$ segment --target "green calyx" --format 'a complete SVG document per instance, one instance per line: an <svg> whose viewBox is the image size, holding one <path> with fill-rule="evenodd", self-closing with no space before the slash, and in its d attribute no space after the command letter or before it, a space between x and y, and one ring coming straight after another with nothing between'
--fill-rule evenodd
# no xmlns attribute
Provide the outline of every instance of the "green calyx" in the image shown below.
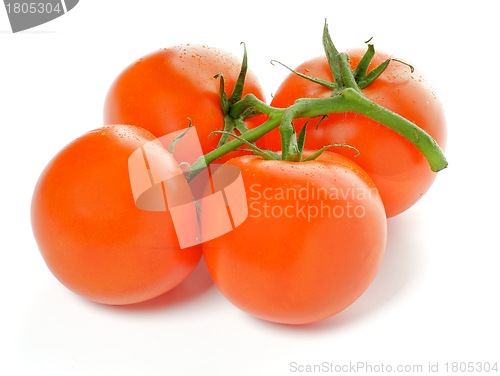
<svg viewBox="0 0 500 376"><path fill-rule="evenodd" d="M437 172L447 167L447 162L443 152L433 138L411 121L369 100L361 91L376 80L393 61L408 65L413 73L413 67L399 60L388 59L368 72L369 66L375 54L374 46L367 41L368 47L364 55L355 69L351 68L348 55L337 51L332 41L325 21L322 42L333 78L333 82L311 77L293 70L281 63L274 61L303 78L324 86L332 91L329 98L304 98L296 100L294 104L287 108L274 108L265 103L251 93L242 98L243 88L247 67L247 56L245 47L241 71L232 93L229 98L225 92L224 79L221 74L216 75L221 79L219 95L225 122L223 130L214 132L222 134L217 148L202 157L185 171L189 171L186 175L189 181L203 168L221 157L243 145L248 146L249 150L266 159L303 162L315 159L328 148L334 146L356 148L342 144L333 144L325 146L308 157L303 159L307 122L298 136L292 123L296 119L301 118L326 117L330 114L352 112L363 115L396 132L414 144L422 153L428 162L432 171ZM253 143L265 134L278 127L282 138L282 149L281 153L260 149ZM258 127L248 130L244 123L245 119L265 113L269 118ZM234 135L235 129L240 135Z"/></svg>
<svg viewBox="0 0 500 376"><path fill-rule="evenodd" d="M228 99L225 89L224 77L221 72L214 76L214 78L220 78L219 95L219 99L221 104L221 108L224 116L224 131L219 141L218 148L229 141L229 137L235 129L242 134L249 130L248 129L243 121L245 117L243 116L236 118L230 117L229 110L234 104L242 99L244 84L248 67L246 45L242 42L244 49L244 55L240 72L232 92Z"/></svg>
<svg viewBox="0 0 500 376"><path fill-rule="evenodd" d="M365 42L368 46L367 50L355 69L352 71L349 64L349 56L345 53L339 53L336 49L331 39L328 29L328 25L325 20L323 32L323 45L328 62L334 81L332 82L309 76L298 72L275 60L272 61L280 64L292 72L302 77L332 90L331 96L339 95L344 88L351 88L358 91L367 87L377 79L385 70L389 65L391 61L396 61L409 67L412 74L414 69L411 65L397 59L388 59L367 73L370 64L375 54L374 44L369 44L371 39Z"/></svg>

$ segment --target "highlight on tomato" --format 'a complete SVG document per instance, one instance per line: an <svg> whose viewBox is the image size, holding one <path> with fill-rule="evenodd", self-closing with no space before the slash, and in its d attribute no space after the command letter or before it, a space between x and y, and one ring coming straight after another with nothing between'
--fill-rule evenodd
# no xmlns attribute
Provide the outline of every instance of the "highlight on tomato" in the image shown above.
<svg viewBox="0 0 500 376"><path fill-rule="evenodd" d="M41 254L49 269L62 284L80 296L96 302L117 305L136 303L153 298L170 290L187 278L197 265L201 257L201 245L181 249L169 211L146 211L138 208L132 193L128 162L131 154L142 147L148 149L162 165L164 169L175 172L178 164L149 131L138 127L126 125L115 125L88 132L70 143L57 153L44 169L34 189L31 207L31 220L33 232ZM180 185L169 189L185 191L186 187Z"/></svg>

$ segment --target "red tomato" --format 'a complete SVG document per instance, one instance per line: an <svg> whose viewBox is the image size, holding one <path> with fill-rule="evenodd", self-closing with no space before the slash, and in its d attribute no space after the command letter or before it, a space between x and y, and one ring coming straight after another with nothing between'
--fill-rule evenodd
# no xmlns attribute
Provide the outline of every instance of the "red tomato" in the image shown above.
<svg viewBox="0 0 500 376"><path fill-rule="evenodd" d="M331 114L315 129L318 120L311 121L307 131L307 148L318 149L330 143L343 143L356 147L360 152L359 157L353 158L356 153L352 149L342 148L337 152L351 158L365 170L377 186L385 206L387 217L392 217L406 210L418 201L428 191L437 174L432 172L425 158L415 146L395 132L361 115L353 113ZM415 123L433 137L443 150L446 145L446 124L443 109L436 95L418 72L410 73L410 67L393 61L376 81L362 91L366 97ZM293 74L290 74L279 87L272 101L271 106L283 108L290 106L298 98L311 98L330 97L331 90ZM302 64L295 70L308 75L326 80L333 81L326 57L318 57ZM276 149L281 147L279 131L275 130L264 137L265 148ZM348 51L352 69L356 67L364 53L361 48ZM369 71L392 56L378 51L370 64ZM294 123L299 130L307 119L297 119Z"/></svg>
<svg viewBox="0 0 500 376"><path fill-rule="evenodd" d="M209 270L215 283L225 297L237 307L248 313L265 320L287 324L303 324L318 321L336 314L351 304L364 292L376 275L383 257L386 241L386 218L382 202L371 179L360 167L346 157L326 152L316 160L305 162L268 161L256 156L245 156L229 160L226 164L236 165L241 171L248 201L248 217L240 226L220 237L203 244L203 252ZM213 218L212 211L202 206L202 227L218 222L218 218ZM214 172L214 178L221 172L222 168Z"/></svg>
<svg viewBox="0 0 500 376"><path fill-rule="evenodd" d="M229 97L239 74L241 62L234 56L216 48L187 44L158 50L134 62L122 71L112 84L107 94L104 107L104 124L132 124L148 130L157 137L188 127L190 117L198 133L205 154L216 148L221 135L208 136L212 131L224 129L224 119L219 98L220 79L213 76L221 72L224 77L226 91ZM260 99L265 100L261 87L255 75L249 69L245 81L243 96L251 92ZM246 121L247 126L251 128L263 122L266 117L258 116ZM178 156L176 149L176 158L184 161L183 156ZM242 155L238 152L232 156Z"/></svg>
<svg viewBox="0 0 500 376"><path fill-rule="evenodd" d="M31 209L32 229L40 251L49 269L60 282L75 293L93 301L109 304L126 304L140 302L157 296L173 288L185 279L195 268L201 257L201 246L180 249L170 214L166 211L143 211L136 206L132 192L128 164L129 157L134 151L155 138L149 131L132 126L110 126L89 132L71 142L52 159L41 174L34 191ZM178 162L157 142L144 147L154 148L154 152L166 169L175 170Z"/></svg>

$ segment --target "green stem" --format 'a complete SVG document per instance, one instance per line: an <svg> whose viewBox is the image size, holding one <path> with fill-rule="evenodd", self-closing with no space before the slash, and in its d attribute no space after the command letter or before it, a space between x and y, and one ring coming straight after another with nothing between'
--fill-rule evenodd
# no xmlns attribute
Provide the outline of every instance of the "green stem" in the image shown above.
<svg viewBox="0 0 500 376"><path fill-rule="evenodd" d="M191 166L184 171L189 181L211 163L244 144L254 149L251 144L267 133L279 126L282 139L282 152L281 156L283 160L301 160L304 141L301 136L297 142L292 120L299 118L309 118L336 113L358 113L379 123L396 132L414 144L422 153L427 160L432 171L438 172L448 166L442 150L432 137L412 122L397 114L371 101L363 95L362 90L373 82L387 67L392 59L388 59L368 73L366 73L375 53L373 45L369 45L367 51L354 71L350 68L349 57L346 53L339 53L333 43L328 31L328 26L325 19L323 34L323 45L334 82L324 85L332 90L330 98L304 98L296 100L293 105L285 109L271 107L252 94L248 94L241 100L244 79L247 68L246 47L240 77L231 96L228 100L224 87L224 81L221 75L221 85L219 94L225 121L225 130L218 148L200 158ZM243 120L259 114L265 114L269 116L268 120L256 128L246 131ZM242 135L226 142L235 127ZM295 74L321 84L325 83L292 70ZM413 67L403 62L395 60L409 66L412 72Z"/></svg>
<svg viewBox="0 0 500 376"><path fill-rule="evenodd" d="M259 113L263 113L271 116L272 113L280 110L284 111L284 109L280 109L274 108L270 106L264 102L258 99L255 95L251 94L247 94L243 99L239 101L232 105L229 111L230 115L234 118L238 118L250 108L254 109Z"/></svg>
<svg viewBox="0 0 500 376"><path fill-rule="evenodd" d="M420 150L427 160L432 171L437 172L447 167L448 163L442 150L437 143L429 134L407 119L373 102L357 91L349 89L345 89L342 96L353 106L351 111L365 116L383 125L396 132L414 144Z"/></svg>
<svg viewBox="0 0 500 376"><path fill-rule="evenodd" d="M191 166L191 170L187 180L190 180L193 178L210 164L228 153L243 145L243 142L237 139L233 139L201 157ZM273 109L277 111L270 115L269 119L258 127L251 129L239 137L249 142L253 142L280 125L281 119L280 112L284 112L279 109Z"/></svg>
<svg viewBox="0 0 500 376"><path fill-rule="evenodd" d="M447 167L448 163L443 152L435 141L430 135L410 121L403 117L371 101L359 92L351 88L345 88L340 96L329 98L305 99L296 101L294 106L299 105L304 109L300 113L300 117L307 117L316 116L322 113L354 112L365 116L379 123L396 132L414 144L420 150L427 160L432 171L437 172ZM314 100L314 104L310 102Z"/></svg>
<svg viewBox="0 0 500 376"><path fill-rule="evenodd" d="M258 127L251 129L239 137L250 142L254 142L283 123L291 123L292 119L320 116L327 114L353 112L363 115L383 125L396 132L410 141L420 150L427 160L432 170L436 172L445 168L448 164L443 152L432 137L413 123L401 116L371 101L361 93L352 88L345 88L340 95L328 98L306 98L297 100L294 104L286 109L276 108L269 106L250 93L230 109L231 116L237 116L245 111L245 109L251 106L268 115L269 119ZM242 145L242 141L234 139L199 158L192 166L189 179L191 179L209 164Z"/></svg>

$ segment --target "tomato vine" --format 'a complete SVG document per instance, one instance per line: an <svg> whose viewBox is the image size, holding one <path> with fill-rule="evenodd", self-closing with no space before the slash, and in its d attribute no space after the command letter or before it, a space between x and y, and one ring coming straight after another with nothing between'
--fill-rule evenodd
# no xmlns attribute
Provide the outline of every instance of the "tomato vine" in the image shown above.
<svg viewBox="0 0 500 376"><path fill-rule="evenodd" d="M374 55L374 47L370 43L364 56L354 71L349 64L349 56L345 53L339 53L333 44L325 21L323 33L323 45L330 69L334 78L334 82L325 81L294 72L304 78L318 83L333 90L329 98L301 98L288 108L274 108L250 93L241 99L242 85L247 67L246 48L239 80L229 100L224 90L224 83L222 75L215 76L221 78L220 97L225 120L225 126L218 147L200 158L184 171L188 179L192 179L201 170L224 155L247 143L253 143L272 130L278 127L282 138L281 160L289 160L289 154L293 152L296 134L293 124L294 119L317 117L337 113L352 112L363 115L393 130L416 146L426 159L432 171L437 172L447 167L448 163L442 150L434 139L425 131L409 120L367 98L361 91L375 81L388 66L391 61L407 64L397 59L388 59L367 74L367 69ZM268 119L258 127L249 130L242 126L244 120L260 114L268 115ZM241 136L229 140L230 135L236 127ZM413 67L409 66L413 72Z"/></svg>

